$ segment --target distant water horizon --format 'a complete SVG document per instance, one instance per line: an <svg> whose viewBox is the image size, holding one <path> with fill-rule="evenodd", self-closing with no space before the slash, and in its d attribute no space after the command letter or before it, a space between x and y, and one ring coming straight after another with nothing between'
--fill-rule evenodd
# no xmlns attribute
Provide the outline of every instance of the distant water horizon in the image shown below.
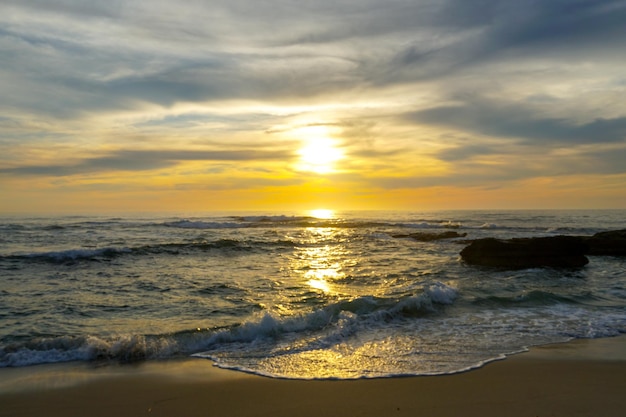
<svg viewBox="0 0 626 417"><path fill-rule="evenodd" d="M626 259L594 255L586 267L573 269L538 268L515 270L469 266L460 260L459 253L470 239L570 235L585 235L626 228L626 210L535 210L356 211L280 212L238 211L182 214L0 215L0 368L72 361L103 362L150 361L191 355L215 361L216 366L273 377L301 379L345 379L457 373L535 346L574 339L610 337L626 333ZM452 229L467 236L430 242L393 237L417 232L430 233Z"/></svg>

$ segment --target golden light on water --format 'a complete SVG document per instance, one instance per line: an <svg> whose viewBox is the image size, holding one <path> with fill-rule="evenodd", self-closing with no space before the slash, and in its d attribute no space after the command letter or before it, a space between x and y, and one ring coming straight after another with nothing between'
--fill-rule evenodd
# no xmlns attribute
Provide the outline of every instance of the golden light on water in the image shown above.
<svg viewBox="0 0 626 417"><path fill-rule="evenodd" d="M312 227L305 230L311 242L314 246L299 248L294 258L291 263L291 270L302 272L301 278L310 288L324 293L337 295L343 292L340 282L345 276L343 269L343 264L346 260L346 254L342 247L334 244L323 244L334 239L337 235L337 230L333 228L321 227ZM324 210L324 215L332 215L332 210Z"/></svg>
<svg viewBox="0 0 626 417"><path fill-rule="evenodd" d="M331 288L327 281L323 279L319 279L315 278L317 279L310 279L307 283L309 286L315 289L320 290L325 293L329 293L331 292Z"/></svg>
<svg viewBox="0 0 626 417"><path fill-rule="evenodd" d="M342 271L341 263L337 261L337 257L332 248L328 246L323 246L316 248L310 248L303 254L304 258L308 260L307 270L304 275L308 285L314 289L322 291L327 294L334 292L332 282L345 276Z"/></svg>

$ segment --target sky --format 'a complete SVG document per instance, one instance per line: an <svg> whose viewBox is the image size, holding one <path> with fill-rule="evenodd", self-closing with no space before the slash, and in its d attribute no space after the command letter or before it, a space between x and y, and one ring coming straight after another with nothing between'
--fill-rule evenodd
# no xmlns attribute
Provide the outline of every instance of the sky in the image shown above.
<svg viewBox="0 0 626 417"><path fill-rule="evenodd" d="M0 213L204 212L237 210L376 209L416 210L470 209L626 208L626 1L600 0L67 0L2 0L0 7Z"/></svg>

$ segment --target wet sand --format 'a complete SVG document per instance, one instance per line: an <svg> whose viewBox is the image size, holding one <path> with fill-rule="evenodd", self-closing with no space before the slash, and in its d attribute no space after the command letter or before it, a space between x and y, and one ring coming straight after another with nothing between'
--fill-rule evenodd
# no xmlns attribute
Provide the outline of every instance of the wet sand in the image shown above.
<svg viewBox="0 0 626 417"><path fill-rule="evenodd" d="M491 363L480 369L454 375L343 381L301 381L273 379L218 369L208 360L194 358L136 365L95 367L83 364L64 364L14 369L0 369L0 416L45 416L49 417L94 416L128 417L133 416L275 416L385 416L508 417L589 416L616 417L626 415L626 336L614 338L578 341L535 348L528 352Z"/></svg>

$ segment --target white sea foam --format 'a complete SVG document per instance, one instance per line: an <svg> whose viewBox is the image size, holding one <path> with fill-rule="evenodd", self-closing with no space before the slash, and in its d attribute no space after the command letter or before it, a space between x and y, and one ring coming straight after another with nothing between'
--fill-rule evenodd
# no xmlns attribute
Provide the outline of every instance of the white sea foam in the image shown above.
<svg viewBox="0 0 626 417"><path fill-rule="evenodd" d="M397 226L406 227L406 228L423 229L428 229L439 228L443 227L438 223L428 222L421 222L417 223L403 223L397 224Z"/></svg>
<svg viewBox="0 0 626 417"><path fill-rule="evenodd" d="M286 317L267 312L240 325L216 331L208 330L149 336L137 335L44 338L23 344L15 343L0 348L0 367L13 367L57 362L110 360L129 362L191 354L216 361L219 366L272 376L296 378L326 378L332 375L324 371L311 375L304 372L310 360L325 361L338 354L328 366L338 366L336 376L342 378L379 377L399 375L422 375L460 372L500 358L505 354L522 350L525 346L562 341L582 337L592 338L613 336L626 331L626 326L621 313L591 315L576 306L558 305L537 310L522 308L479 311L468 317L441 317L433 312L433 303L447 305L457 300L456 290L444 284L436 283L427 287L423 293L389 305L389 300L361 299L301 315ZM423 319L406 321L418 311L424 312ZM526 339L520 339L519 334L526 334ZM441 360L448 362L442 367Z"/></svg>
<svg viewBox="0 0 626 417"><path fill-rule="evenodd" d="M425 287L424 291L433 302L441 304L451 304L457 299L458 295L458 290L451 286L440 282L436 282Z"/></svg>
<svg viewBox="0 0 626 417"><path fill-rule="evenodd" d="M365 328L378 325L407 315L412 316L429 314L436 310L435 304L447 305L452 304L457 297L457 290L443 283L437 282L425 287L422 293L397 300L389 299L378 299L371 297L359 297L355 299L336 303L307 314L283 317L270 312L265 312L235 328L223 330L215 334L207 341L206 346L211 347L226 343L246 343L264 339L272 339L276 340L287 334L302 334L315 331L332 329L326 337L336 341L336 337L344 338L357 331L357 325Z"/></svg>
<svg viewBox="0 0 626 417"><path fill-rule="evenodd" d="M238 370L272 377L306 379L346 379L388 377L404 375L436 375L457 373L483 366L486 363L504 358L508 355L526 350L527 346L567 341L575 337L603 337L616 335L614 327L622 316L618 314L610 318L598 316L584 319L579 323L582 313L573 308L554 311L545 308L542 313L532 313L523 308L496 313L474 315L469 323L454 316L441 320L427 318L409 323L403 320L396 323L381 319L347 317L347 321L335 329L327 328L316 336L310 336L299 339L283 338L272 341L267 339L235 348L222 345L194 356L212 359L219 367ZM410 326L404 331L397 332L400 324ZM526 334L525 344L521 342L520 334ZM520 317L524 317L527 325L520 324ZM560 323L555 329L551 325L555 320ZM585 328L594 330L588 333Z"/></svg>
<svg viewBox="0 0 626 417"><path fill-rule="evenodd" d="M178 341L175 337L168 335L148 337L141 335L123 335L109 338L91 336L67 337L69 336L41 338L25 344L15 343L0 348L0 367L12 367L27 366L45 363L76 361L114 360L122 362L131 362L148 359L166 358L176 354L184 352L186 346Z"/></svg>

